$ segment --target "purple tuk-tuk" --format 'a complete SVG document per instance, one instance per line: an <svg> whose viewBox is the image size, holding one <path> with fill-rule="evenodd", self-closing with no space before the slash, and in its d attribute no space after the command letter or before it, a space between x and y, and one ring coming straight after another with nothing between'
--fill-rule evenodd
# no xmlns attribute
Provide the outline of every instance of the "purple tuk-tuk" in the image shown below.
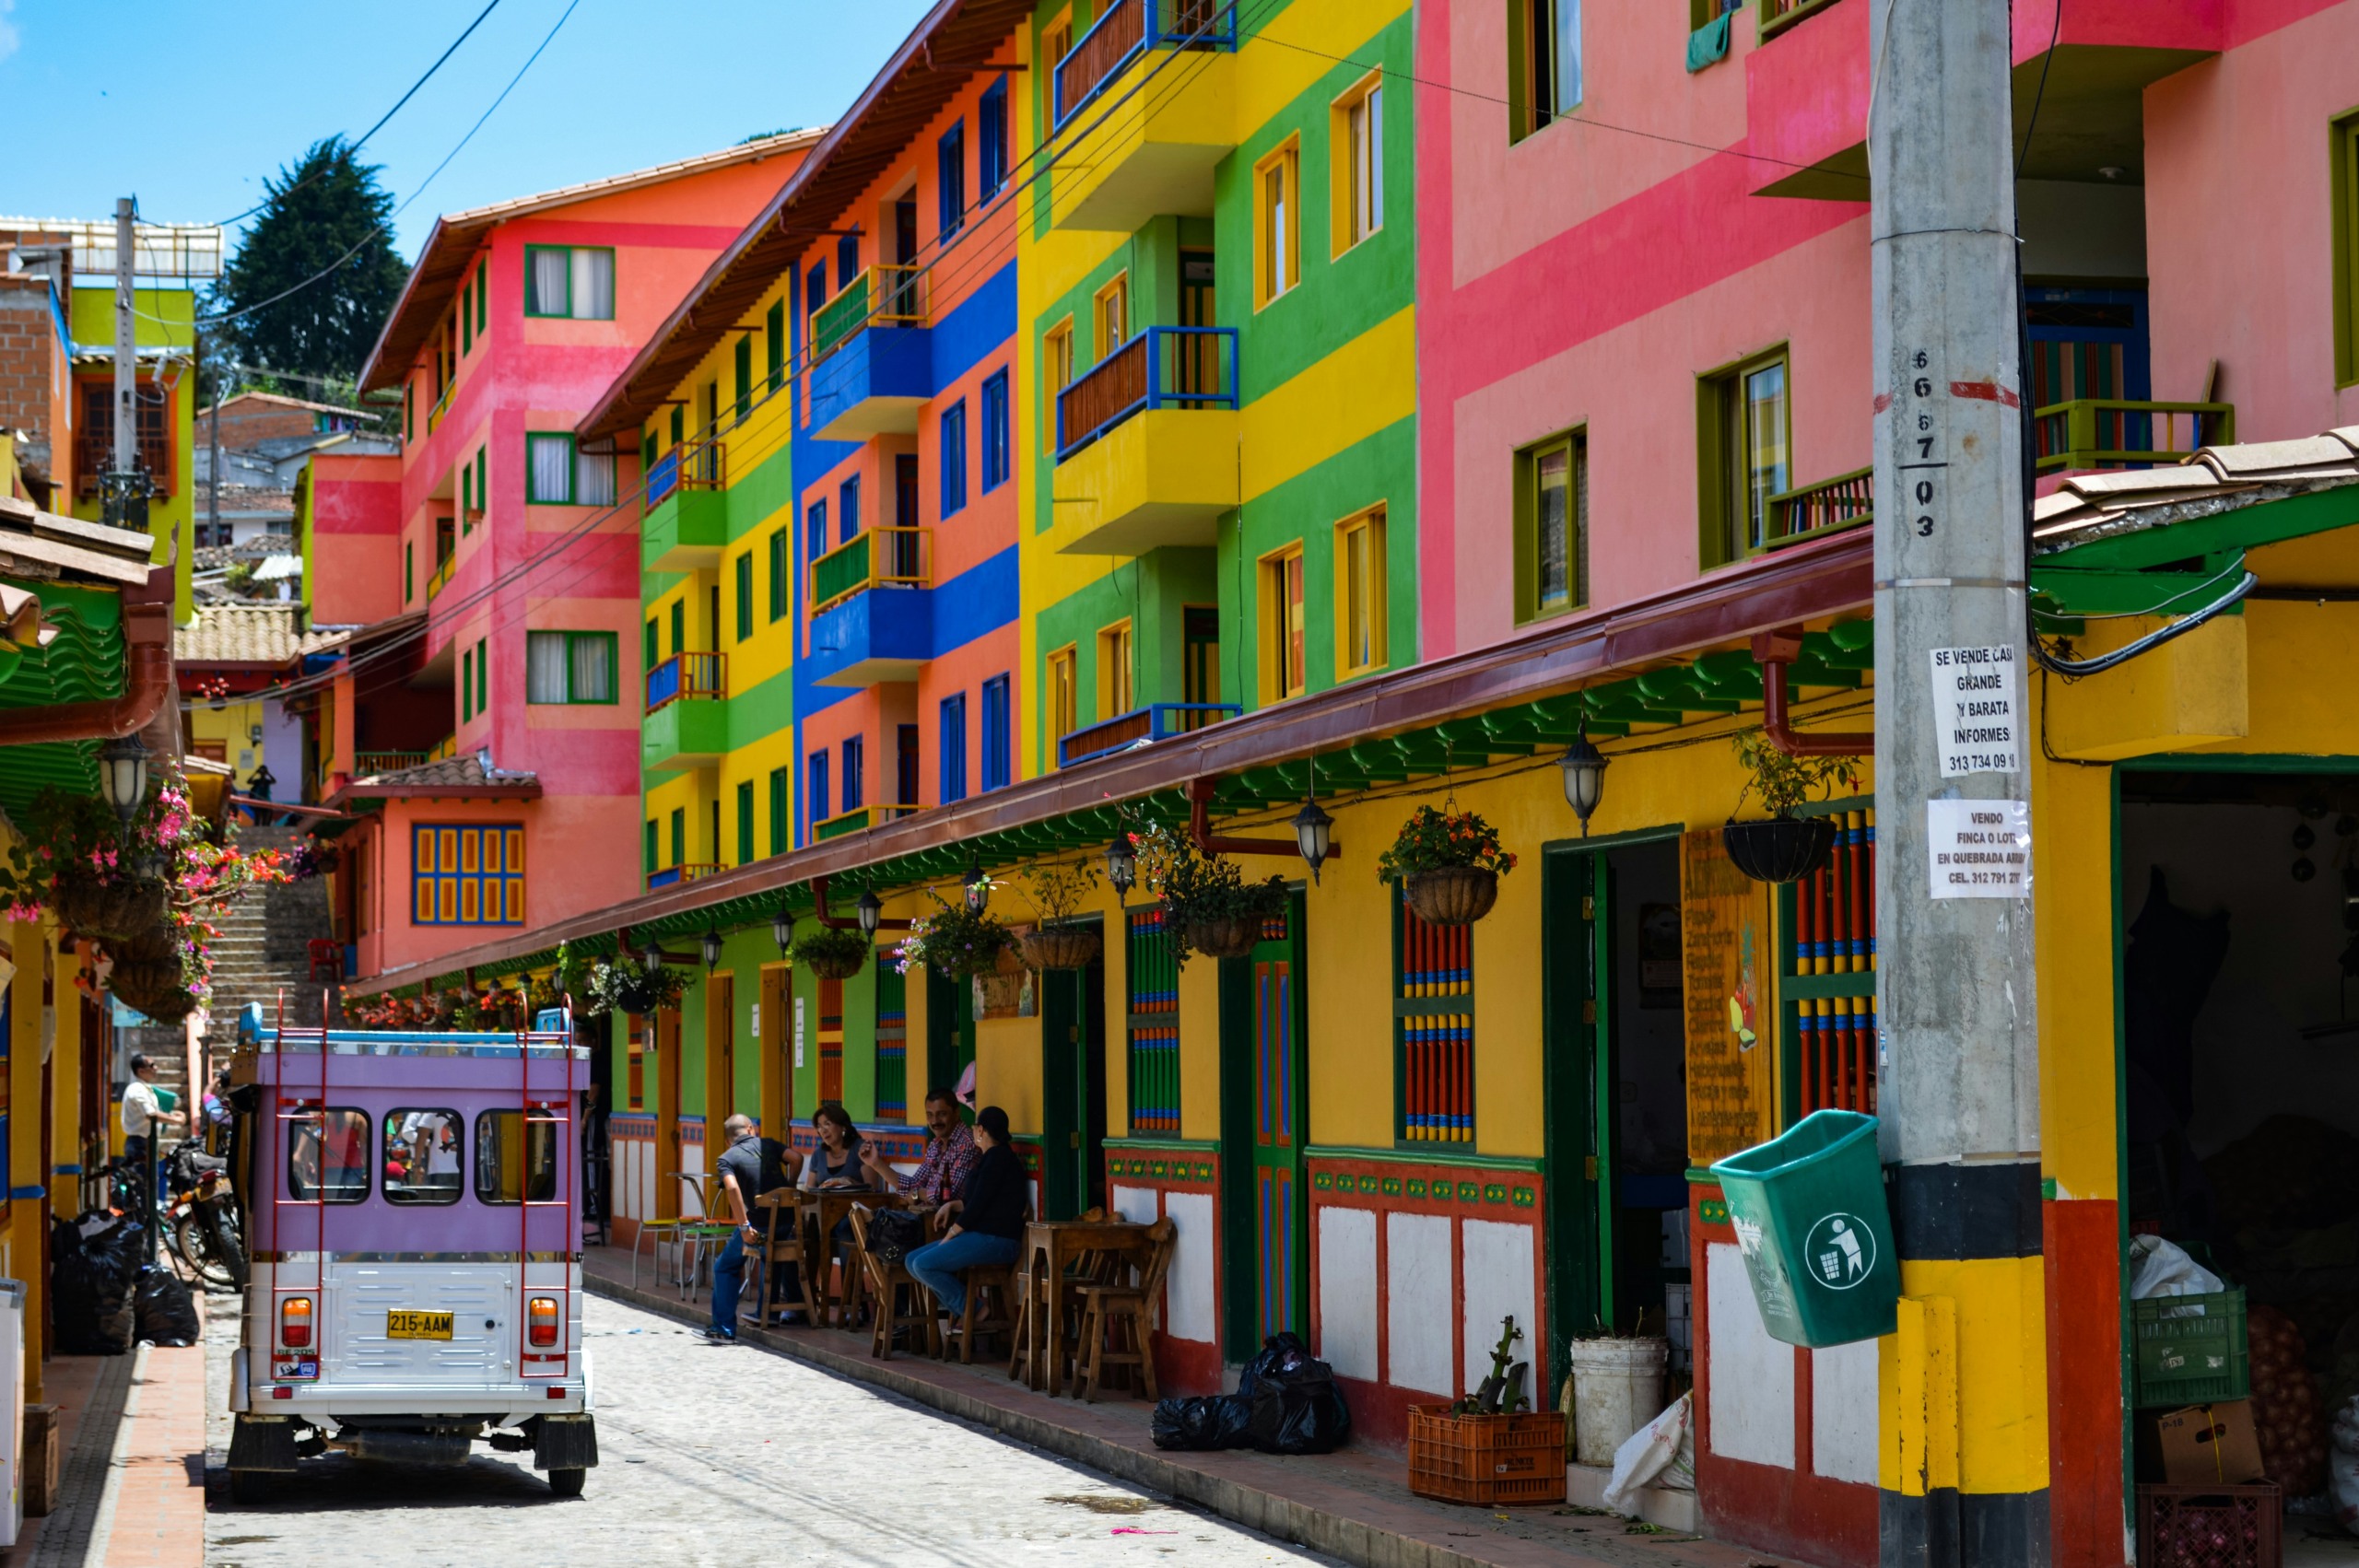
<svg viewBox="0 0 2359 1568"><path fill-rule="evenodd" d="M334 1031L287 1025L264 1027L259 1004L241 1017L230 1103L238 1108L233 1174L253 1264L229 1398L236 1420L228 1460L234 1496L251 1498L303 1457L336 1450L362 1458L462 1465L479 1439L496 1450L528 1453L559 1495L578 1495L597 1459L589 1363L581 1340L580 1096L589 1086L588 1057L564 1012L543 1014L541 1029L506 1033Z"/></svg>

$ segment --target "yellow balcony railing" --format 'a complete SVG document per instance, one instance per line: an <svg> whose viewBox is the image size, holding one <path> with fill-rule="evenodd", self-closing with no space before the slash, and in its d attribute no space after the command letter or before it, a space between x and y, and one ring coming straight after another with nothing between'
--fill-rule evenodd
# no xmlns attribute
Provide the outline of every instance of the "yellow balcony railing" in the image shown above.
<svg viewBox="0 0 2359 1568"><path fill-rule="evenodd" d="M452 577L455 567L455 553L443 558L429 579L427 587L426 595L429 603L447 585Z"/></svg>
<svg viewBox="0 0 2359 1568"><path fill-rule="evenodd" d="M2236 441L2234 404L2224 403L2178 403L2107 399L2080 399L2041 407L2034 412L2038 470L2078 470L2165 464L2180 462L2206 445L2226 445Z"/></svg>

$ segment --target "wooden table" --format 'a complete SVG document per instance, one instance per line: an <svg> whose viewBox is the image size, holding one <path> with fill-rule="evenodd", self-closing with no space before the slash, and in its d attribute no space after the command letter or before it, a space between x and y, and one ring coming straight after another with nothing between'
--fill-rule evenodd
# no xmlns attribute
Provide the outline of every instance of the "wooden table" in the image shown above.
<svg viewBox="0 0 2359 1568"><path fill-rule="evenodd" d="M1028 1361L1027 1385L1052 1394L1062 1393L1071 1357L1080 1350L1064 1332L1064 1288L1068 1274L1095 1258L1137 1251L1147 1246L1147 1226L1121 1221L1027 1221L1020 1246L1016 1270L1026 1305L1025 1335L1029 1346L1019 1344L1016 1353Z"/></svg>
<svg viewBox="0 0 2359 1568"><path fill-rule="evenodd" d="M818 1270L812 1297L824 1316L830 1316L836 1327L850 1327L850 1315L862 1292L856 1260L847 1258L841 1289L831 1292L827 1284L832 1269L832 1237L837 1226L848 1219L854 1205L865 1205L871 1211L909 1207L898 1192L882 1192L863 1188L806 1188L798 1190L797 1206L805 1238L805 1267Z"/></svg>

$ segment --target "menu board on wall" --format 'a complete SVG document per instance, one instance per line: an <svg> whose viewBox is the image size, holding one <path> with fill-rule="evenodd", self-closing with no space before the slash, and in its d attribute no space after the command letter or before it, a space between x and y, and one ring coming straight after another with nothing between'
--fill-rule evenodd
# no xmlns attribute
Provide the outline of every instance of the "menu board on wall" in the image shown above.
<svg viewBox="0 0 2359 1568"><path fill-rule="evenodd" d="M1772 1131L1776 1027L1772 999L1768 885L1744 877L1729 860L1718 827L1686 833L1681 841L1682 939L1689 1164L1699 1167L1766 1140Z"/></svg>

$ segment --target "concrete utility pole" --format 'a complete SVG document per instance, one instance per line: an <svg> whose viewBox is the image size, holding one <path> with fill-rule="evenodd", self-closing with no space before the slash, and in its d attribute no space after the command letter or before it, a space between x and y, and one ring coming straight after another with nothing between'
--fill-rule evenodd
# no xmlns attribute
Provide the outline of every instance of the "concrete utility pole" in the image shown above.
<svg viewBox="0 0 2359 1568"><path fill-rule="evenodd" d="M137 449L135 393L135 247L134 201L130 198L119 198L116 205L115 299L113 361L114 420L112 444L113 468L119 474L131 472L136 465Z"/></svg>
<svg viewBox="0 0 2359 1568"><path fill-rule="evenodd" d="M1881 1473L1883 1562L1912 1568L2043 1564L2048 1553L2037 1052L2022 667L2026 596L2008 6L2005 0L1872 0L1870 126L1875 417L1876 876L1882 1134L1904 1291L1896 1344L1883 1361L1888 1416Z"/></svg>

